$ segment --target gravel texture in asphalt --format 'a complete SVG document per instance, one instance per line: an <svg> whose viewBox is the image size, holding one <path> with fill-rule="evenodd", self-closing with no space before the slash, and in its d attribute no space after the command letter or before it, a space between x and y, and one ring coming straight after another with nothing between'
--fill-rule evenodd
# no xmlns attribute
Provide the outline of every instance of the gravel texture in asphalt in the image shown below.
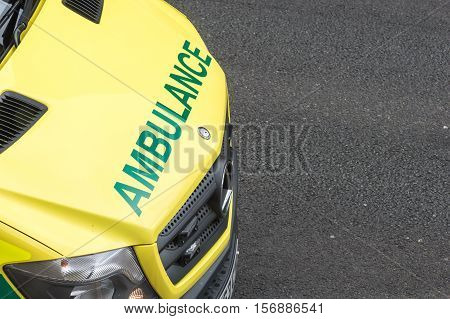
<svg viewBox="0 0 450 319"><path fill-rule="evenodd" d="M246 298L448 298L450 294L449 188L450 134L449 75L450 41L450 1L434 0L222 0L169 0L172 4L189 17L228 76L233 122L238 124L236 138L241 160L239 209L240 227L240 259L235 297ZM279 140L269 139L271 132L281 132ZM284 137L283 133L291 129L298 132ZM279 162L268 165L275 157Z"/></svg>

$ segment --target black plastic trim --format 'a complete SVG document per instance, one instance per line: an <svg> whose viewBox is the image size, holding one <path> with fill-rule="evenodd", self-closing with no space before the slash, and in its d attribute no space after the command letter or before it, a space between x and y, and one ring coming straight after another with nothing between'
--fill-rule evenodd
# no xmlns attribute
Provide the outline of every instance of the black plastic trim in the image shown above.
<svg viewBox="0 0 450 319"><path fill-rule="evenodd" d="M223 164L233 161L235 153L231 147L230 143L232 126L227 124L222 144L222 150L217 160L194 191L189 197L177 213L159 235L157 243L161 260L171 281L175 284L179 282L198 262L212 247L223 234L227 228L228 222L228 214L218 210L215 201L217 200L216 196L218 191L222 191L222 177L224 168ZM181 235L187 226L192 225L194 220L198 220L195 229L190 229L188 237ZM237 171L233 165L233 176L237 177Z"/></svg>
<svg viewBox="0 0 450 319"><path fill-rule="evenodd" d="M181 265L177 263L172 263L166 270L169 277L173 283L178 283L200 260L212 247L217 241L225 231L227 227L227 219L223 219L218 221L219 225L213 233L205 242L201 244L200 249L200 253L193 258L187 265ZM197 240L194 238L184 246L181 250L186 249ZM161 255L162 260L164 255Z"/></svg>
<svg viewBox="0 0 450 319"><path fill-rule="evenodd" d="M101 20L104 4L104 0L63 0L62 3L68 8L90 21L95 22L93 23L99 24Z"/></svg>
<svg viewBox="0 0 450 319"><path fill-rule="evenodd" d="M18 93L7 91L0 96L0 154L3 152L16 142L47 112L48 108L42 104Z"/></svg>
<svg viewBox="0 0 450 319"><path fill-rule="evenodd" d="M157 244L160 251L166 247L188 223L206 203L212 195L215 189L215 184L214 184L212 171L208 171L200 184L194 191L182 207L172 219L166 227L161 233L158 238Z"/></svg>
<svg viewBox="0 0 450 319"><path fill-rule="evenodd" d="M210 268L203 276L182 298L185 299L200 299L219 298L222 294L229 279L232 274L232 268L234 264L237 252L238 226L238 191L237 168L235 165L234 170L235 177L233 184L233 199L232 220L231 239L227 247ZM237 164L237 155L234 151L233 160Z"/></svg>

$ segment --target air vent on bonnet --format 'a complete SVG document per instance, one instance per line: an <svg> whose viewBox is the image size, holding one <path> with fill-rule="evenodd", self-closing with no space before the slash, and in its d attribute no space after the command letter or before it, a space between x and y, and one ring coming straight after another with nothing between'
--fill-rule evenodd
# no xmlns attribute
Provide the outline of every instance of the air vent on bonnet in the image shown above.
<svg viewBox="0 0 450 319"><path fill-rule="evenodd" d="M63 0L62 3L67 7L78 14L95 23L99 24L101 19L102 12L104 3L104 0Z"/></svg>
<svg viewBox="0 0 450 319"><path fill-rule="evenodd" d="M19 94L12 92L4 92L0 97L0 153L1 153L14 143L38 121L47 110L46 106Z"/></svg>

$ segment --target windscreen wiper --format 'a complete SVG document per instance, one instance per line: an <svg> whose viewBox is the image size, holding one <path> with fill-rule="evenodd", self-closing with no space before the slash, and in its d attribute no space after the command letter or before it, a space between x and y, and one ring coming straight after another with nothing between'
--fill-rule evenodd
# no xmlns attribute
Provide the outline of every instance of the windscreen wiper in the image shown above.
<svg viewBox="0 0 450 319"><path fill-rule="evenodd" d="M20 38L22 33L27 29L28 23L31 18L33 11L34 4L35 0L23 0L23 11L19 19L17 26L14 31L14 41L16 48L20 43L21 39Z"/></svg>

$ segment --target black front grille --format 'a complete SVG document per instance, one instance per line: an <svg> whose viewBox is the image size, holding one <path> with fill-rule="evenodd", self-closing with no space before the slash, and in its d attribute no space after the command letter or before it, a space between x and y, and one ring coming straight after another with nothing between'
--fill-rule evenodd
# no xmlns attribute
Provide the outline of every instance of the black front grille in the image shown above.
<svg viewBox="0 0 450 319"><path fill-rule="evenodd" d="M224 216L214 210L214 195L217 190L218 186L214 177L214 165L211 170L207 172L203 179L181 208L159 235L157 243L160 254L161 260L171 281L175 284L179 282L198 262L211 248L217 241L227 228L228 222L228 215ZM227 147L223 147L220 157L227 156ZM186 252L191 250L194 246L192 253L187 255ZM223 141L227 141L226 137Z"/></svg>
<svg viewBox="0 0 450 319"><path fill-rule="evenodd" d="M102 0L62 0L63 4L70 9L75 12L87 19L95 23L99 24L101 19L103 9L104 1Z"/></svg>
<svg viewBox="0 0 450 319"><path fill-rule="evenodd" d="M213 175L211 171L208 172L198 186L175 216L172 219L161 233L160 235L163 237L168 237L172 231L179 228L180 225L184 219L185 216L198 201L204 196L208 196L210 192L214 191L215 186L213 185L214 183Z"/></svg>
<svg viewBox="0 0 450 319"><path fill-rule="evenodd" d="M14 143L38 121L47 110L46 106L17 93L11 92L5 92L0 97L0 154Z"/></svg>
<svg viewBox="0 0 450 319"><path fill-rule="evenodd" d="M183 206L160 234L158 241L158 246L162 262L170 279L175 283L179 282L197 263L214 244L218 240L225 230L227 225L227 218L221 217L207 204L216 188L211 171L210 170ZM190 258L185 258L185 252L194 244L198 245L197 250ZM195 221L195 226L190 233L183 237L180 237L192 221Z"/></svg>

